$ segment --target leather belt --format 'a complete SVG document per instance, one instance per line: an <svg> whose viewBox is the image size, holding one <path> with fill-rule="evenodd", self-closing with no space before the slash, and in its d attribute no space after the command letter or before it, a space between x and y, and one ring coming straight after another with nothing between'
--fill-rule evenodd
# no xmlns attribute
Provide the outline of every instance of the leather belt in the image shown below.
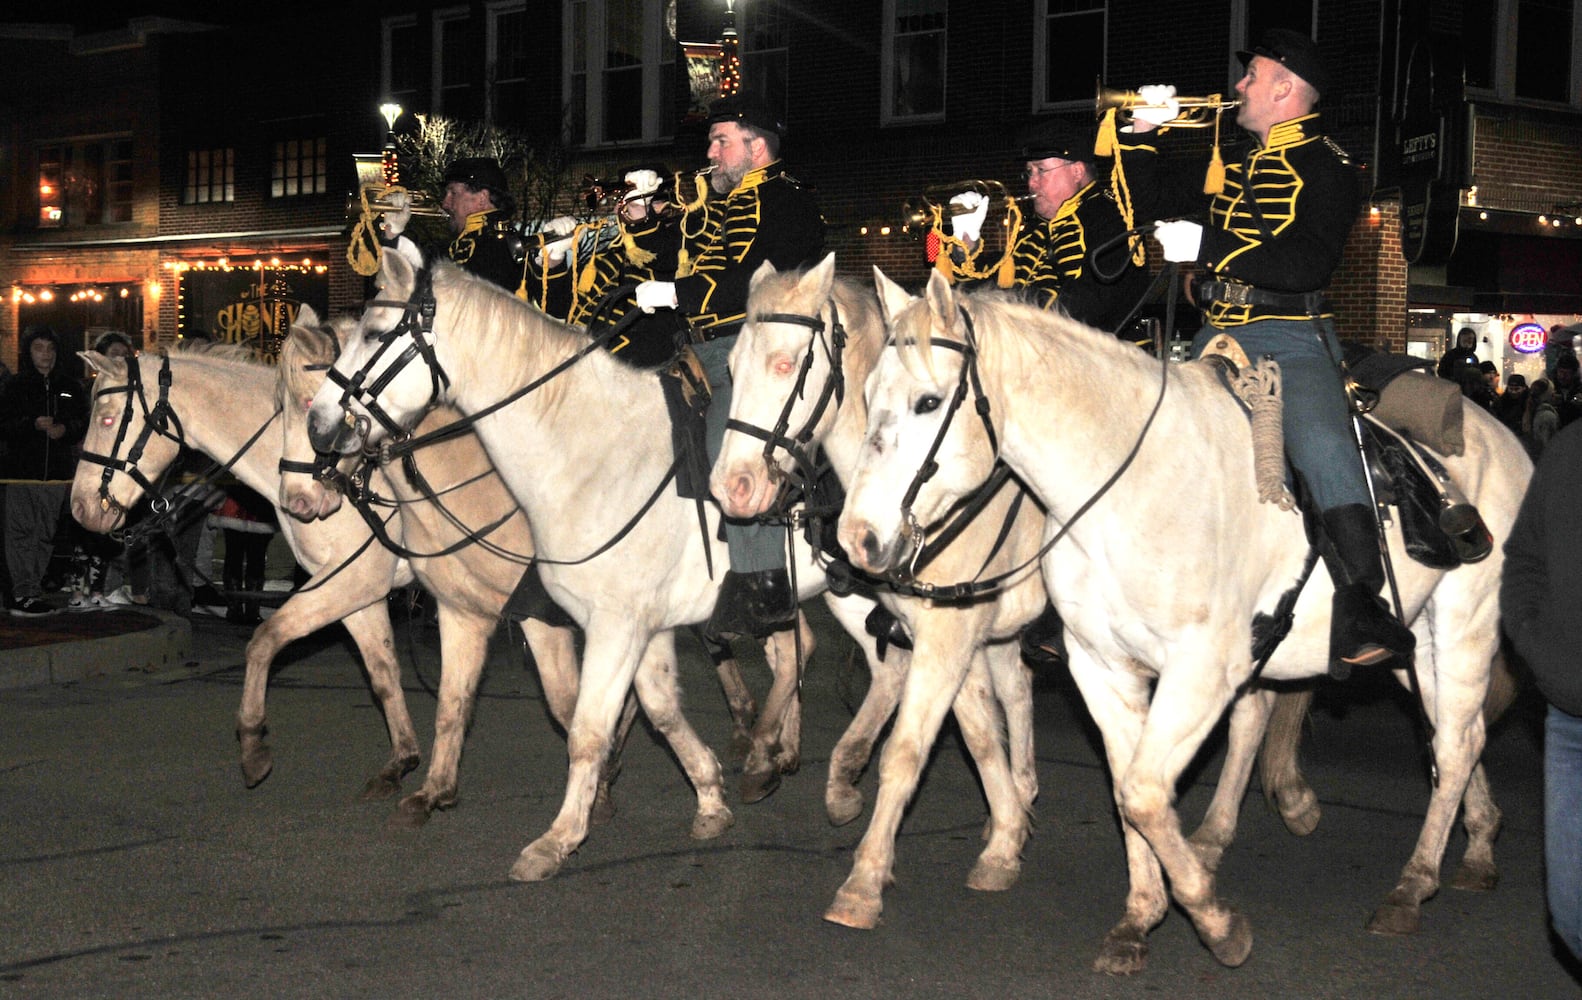
<svg viewBox="0 0 1582 1000"><path fill-rule="evenodd" d="M689 331L690 342L695 344L708 342L730 336L734 336L740 332L740 323L730 323L712 327L702 328L692 327Z"/></svg>
<svg viewBox="0 0 1582 1000"><path fill-rule="evenodd" d="M1205 306L1211 303L1223 303L1240 306L1259 306L1289 310L1298 310L1307 315L1318 315L1328 310L1328 303L1323 291L1304 293L1281 293L1258 288L1244 283L1216 281L1198 281L1193 286L1193 296L1199 305Z"/></svg>

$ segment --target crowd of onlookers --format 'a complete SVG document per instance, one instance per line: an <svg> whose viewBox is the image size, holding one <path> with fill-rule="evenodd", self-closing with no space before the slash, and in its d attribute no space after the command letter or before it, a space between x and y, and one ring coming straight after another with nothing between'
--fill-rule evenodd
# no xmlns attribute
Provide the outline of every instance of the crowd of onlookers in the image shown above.
<svg viewBox="0 0 1582 1000"><path fill-rule="evenodd" d="M1582 380L1579 376L1579 362L1570 337L1562 335L1561 328L1556 327L1545 355L1545 373L1529 385L1526 375L1511 373L1502 386L1499 368L1490 360L1478 360L1476 353L1476 334L1468 327L1458 332L1456 344L1439 359L1437 374L1458 383L1463 394L1494 415L1523 442L1535 462L1556 432L1582 415Z"/></svg>
<svg viewBox="0 0 1582 1000"><path fill-rule="evenodd" d="M0 498L0 584L8 613L17 617L40 617L61 612L84 612L150 604L172 610L216 614L247 624L258 622L261 608L256 600L229 600L208 579L214 560L216 534L232 539L233 526L225 518L224 504L257 508L256 495L231 482L224 490L204 484L200 508L181 525L134 536L132 545L82 529L69 514L69 494L88 421L91 381L78 376L78 359L64 350L60 338L46 326L23 331L15 374L0 364ZM252 555L246 576L226 581L226 590L254 592L263 588L262 557L256 536L270 533L252 530L223 552L229 562ZM135 347L125 334L113 331L96 336L92 349L109 358L132 358ZM127 524L136 525L148 517L149 503L146 497L132 508ZM216 510L206 519L202 510Z"/></svg>

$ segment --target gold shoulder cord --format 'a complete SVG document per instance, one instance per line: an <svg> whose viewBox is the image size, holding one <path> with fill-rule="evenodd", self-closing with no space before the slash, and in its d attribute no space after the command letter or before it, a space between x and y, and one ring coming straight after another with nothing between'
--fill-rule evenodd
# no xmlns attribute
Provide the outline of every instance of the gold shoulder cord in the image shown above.
<svg viewBox="0 0 1582 1000"><path fill-rule="evenodd" d="M931 205L932 231L939 241L940 248L934 266L951 284L955 283L957 267L950 248L961 247L963 257L959 270L962 276L970 280L981 280L994 276L998 288L1008 289L1014 286L1015 271L1013 250L1021 234L1023 215L1015 198L1008 196L1004 200L1006 204L1006 242L1000 258L988 268L979 269L974 262L982 253L984 243L980 240L978 251L971 251L964 241L944 231L943 208L939 203Z"/></svg>
<svg viewBox="0 0 1582 1000"><path fill-rule="evenodd" d="M1110 181L1110 192L1118 207L1126 229L1135 229L1135 211L1121 158L1118 154L1118 140L1115 119L1117 108L1111 107L1106 110L1098 130L1094 150L1096 157L1113 159ZM1220 113L1216 111L1214 122L1214 136L1211 159L1205 175L1203 190L1204 194L1215 195L1223 191L1225 180L1225 170L1220 147ZM1132 261L1138 266L1146 265L1146 248L1143 240L1134 236L1132 240Z"/></svg>

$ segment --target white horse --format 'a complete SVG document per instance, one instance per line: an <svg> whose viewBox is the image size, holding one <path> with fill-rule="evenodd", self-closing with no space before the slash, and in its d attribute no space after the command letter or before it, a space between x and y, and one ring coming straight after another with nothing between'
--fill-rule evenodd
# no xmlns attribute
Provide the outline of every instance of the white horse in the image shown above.
<svg viewBox="0 0 1582 1000"><path fill-rule="evenodd" d="M1179 776L1252 674L1251 623L1298 579L1308 547L1299 515L1257 502L1250 431L1239 405L1203 365L1174 366L1163 384L1159 362L1099 331L996 295L960 296L935 274L919 300L875 272L894 342L868 382L868 436L841 522L840 538L855 563L878 573L907 558L909 523L929 523L986 478L995 459L987 424L1004 459L1047 505L1052 545L1043 562L1045 585L1065 621L1072 673L1103 735L1125 840L1131 884L1124 915L1107 936L1094 967L1109 973L1133 973L1145 966L1147 932L1165 917L1168 901L1163 875L1203 941L1224 965L1240 965L1252 948L1251 926L1217 896L1213 862L1184 837L1174 803ZM1406 617L1417 635L1417 663L1440 773L1415 850L1369 926L1381 932L1408 932L1417 928L1421 902L1436 893L1445 845L1461 799L1470 842L1491 836L1499 821L1479 761L1485 737L1481 708L1498 644L1497 583L1503 560L1498 545L1484 561L1443 572L1410 561L1394 528L1389 538ZM1465 407L1466 454L1442 460L1497 538L1508 532L1532 468L1518 442L1484 411ZM1328 661L1329 580L1320 568L1296 604L1294 628L1262 672L1271 681L1321 676ZM900 500L939 435L938 471L919 488L911 511ZM1243 697L1236 716L1266 712L1264 698ZM980 392L989 409L981 418L975 408ZM1157 418L1144 430L1157 397Z"/></svg>
<svg viewBox="0 0 1582 1000"><path fill-rule="evenodd" d="M550 877L585 839L595 780L610 747L619 711L641 663L668 662L669 629L708 618L727 563L716 512L708 504L705 527L693 502L679 497L670 482L674 459L662 390L654 375L632 370L599 349L588 353L588 335L548 317L498 288L441 260L421 271L422 260L387 251L380 262L381 298L371 302L334 367L340 379L379 390L355 394L328 383L313 401L308 424L316 448L349 453L416 418L434 400L474 416L476 433L528 519L540 558L541 576L550 595L582 626L586 635L581 686L569 734L570 763L565 801L550 829L523 850L510 874L520 881ZM797 666L771 663L777 675L763 715L795 710ZM695 818L694 836L718 836L733 820L722 799ZM830 598L834 614L854 630L873 604L858 598ZM804 553L793 567L804 598L824 588L822 574ZM432 326L416 321L424 313L410 300L423 286L432 290ZM404 364L401 354L426 356L432 364Z"/></svg>
<svg viewBox="0 0 1582 1000"><path fill-rule="evenodd" d="M978 766L991 814L985 847L968 877L969 888L1007 890L1017 878L1038 785L1033 747L1030 675L1021 660L1016 633L1042 609L1046 599L1036 563L1025 565L1038 548L1044 517L1010 482L920 576L923 581L947 586L1023 567L1003 588L979 599L941 602L879 590L884 604L906 624L914 642L909 669L875 674L864 703L831 759L825 805L834 821L855 819L862 800L854 785L879 729L901 705L881 761L880 788L872 821L856 852L853 869L824 917L847 926L872 929L881 917L883 888L892 881L897 830L947 711L953 706L962 735ZM775 501L780 475L797 472L797 458L780 441L773 449L773 467L765 459L765 438L735 428L747 424L769 436L775 428L809 448L823 447L841 480L850 480L867 417L859 390L882 346L885 331L874 294L835 279L833 253L808 272L780 274L767 262L752 276L746 321L730 358L734 390L731 420L713 475L712 490L730 516L747 517L765 513ZM838 400L831 379L850 381ZM999 736L1003 725L1009 738L1010 763Z"/></svg>
<svg viewBox="0 0 1582 1000"><path fill-rule="evenodd" d="M212 347L121 360L86 351L82 356L97 373L84 453L102 459L80 461L73 485L71 505L74 517L90 531L110 531L144 492L142 482L155 482L187 446L230 466L237 479L267 498L279 493L281 448L278 372L233 349ZM381 798L398 793L402 777L420 762L418 743L404 697L385 596L414 580L411 566L372 538L368 527L349 509L303 524L281 513L280 527L298 563L315 575L256 629L246 648L245 679L236 721L244 779L249 788L263 781L274 766L267 741L265 702L271 663L284 645L339 621L357 645L389 730L392 756L365 785L364 797ZM460 751L461 726L446 727L444 711L425 789L403 801L402 812L416 820L456 799L455 763ZM574 690L577 664L570 631L537 624L523 628L548 689L563 686L555 679L568 676ZM451 642L461 633L452 628L442 633L443 662L450 664L461 659ZM403 536L399 516L386 527L395 538ZM160 370L169 369L168 386L160 387Z"/></svg>

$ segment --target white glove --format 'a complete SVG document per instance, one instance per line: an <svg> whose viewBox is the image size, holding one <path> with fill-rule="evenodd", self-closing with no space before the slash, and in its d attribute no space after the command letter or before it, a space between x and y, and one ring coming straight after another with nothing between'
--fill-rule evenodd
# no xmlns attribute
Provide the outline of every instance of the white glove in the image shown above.
<svg viewBox="0 0 1582 1000"><path fill-rule="evenodd" d="M578 224L574 218L567 216L561 216L548 221L543 228L544 233L562 237L570 236L576 228Z"/></svg>
<svg viewBox="0 0 1582 1000"><path fill-rule="evenodd" d="M1154 238L1159 242L1165 260L1171 262L1196 262L1201 244L1203 228L1199 223L1183 220L1155 222Z"/></svg>
<svg viewBox="0 0 1582 1000"><path fill-rule="evenodd" d="M635 291L635 300L638 307L645 313L652 314L657 308L677 308L677 301L674 282L648 280L639 284Z"/></svg>
<svg viewBox="0 0 1582 1000"><path fill-rule="evenodd" d="M628 201L651 196L659 187L661 179L656 171L643 169L630 172L624 175L624 181L631 187L622 200Z"/></svg>
<svg viewBox="0 0 1582 1000"><path fill-rule="evenodd" d="M1138 89L1138 94L1143 103L1132 109L1133 120L1147 123L1156 126L1161 126L1179 116L1181 107L1180 101L1176 99L1176 88L1172 85L1146 85Z"/></svg>
<svg viewBox="0 0 1582 1000"><path fill-rule="evenodd" d="M412 216L409 193L403 191L395 191L384 202L388 207L381 212L379 224L385 240L393 241L400 237L410 222Z"/></svg>
<svg viewBox="0 0 1582 1000"><path fill-rule="evenodd" d="M967 243L978 243L990 200L983 194L975 191L969 191L958 194L951 198L949 204L960 210L960 214L954 215L951 220L952 232L955 237Z"/></svg>
<svg viewBox="0 0 1582 1000"><path fill-rule="evenodd" d="M575 238L568 236L561 239L552 241L545 244L542 254L538 256L538 263L542 266L546 265L553 269L563 263L571 247L575 242Z"/></svg>

